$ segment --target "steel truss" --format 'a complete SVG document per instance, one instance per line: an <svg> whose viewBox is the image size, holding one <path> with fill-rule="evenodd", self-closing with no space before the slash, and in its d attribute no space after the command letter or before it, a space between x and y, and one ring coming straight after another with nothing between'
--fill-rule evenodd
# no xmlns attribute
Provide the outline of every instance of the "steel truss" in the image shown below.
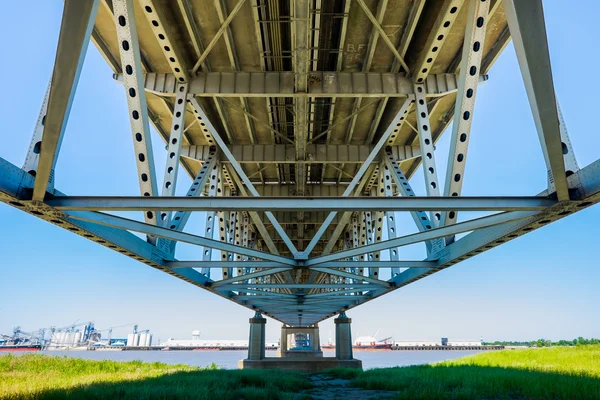
<svg viewBox="0 0 600 400"><path fill-rule="evenodd" d="M324 16L314 17L308 1L293 1L293 71L271 70L243 72L233 50L231 21L248 6L241 0L229 14L219 9L220 29L204 49L187 1L180 10L192 39L197 59L188 61L168 26L171 16L150 0L112 0L112 9L120 64L93 28L100 0L66 0L53 73L22 169L0 158L0 201L230 300L288 324L309 325L343 312L590 206L600 201L600 159L580 170L554 92L541 1L503 0L507 25L516 50L548 172L548 189L532 197L461 196L477 87L509 36L504 33L486 57L483 53L488 23L500 2L444 0L421 53L409 67L404 59L425 1L416 2L398 48L382 28L385 4L375 13L361 0L357 8L373 25L368 54L371 63L378 37L395 59L391 73L371 72L367 65L359 72L317 71L319 53L308 47L319 45L318 29ZM92 38L116 71L114 78L125 86L140 190L140 197L68 196L54 187L54 170L87 45ZM435 143L438 138L431 116L439 102L454 99L450 152L443 189L438 176ZM166 143L167 161L159 191L150 138L150 122L159 127L147 103L151 97L165 102L170 114L170 130L161 133ZM362 96L380 100L366 144L335 144L322 142L339 124L352 136L360 113L371 106L359 107ZM140 47L134 7L141 6L172 72L152 73ZM467 8L463 43L450 74L429 73L462 6ZM326 130L315 128L316 99L332 99L353 99L352 113L334 124L331 115ZM226 97L241 98L241 112L250 134L250 144L234 143L227 118ZM209 56L220 40L224 37L235 72L210 72ZM268 123L250 112L254 98L269 97L267 104L285 108L268 116ZM427 256L424 260L402 260L402 246L424 242ZM175 196L175 182L181 164L193 179L186 196ZM417 164L423 167L426 193L418 196L408 181ZM200 247L196 260L177 260L176 245L180 241ZM414 234L400 235L396 216L399 212L409 212L415 223ZM204 212L204 231L199 234L185 230L191 212ZM276 142L258 142L259 124L266 125ZM406 126L414 130L414 141L397 142ZM295 136L289 136L275 122L289 120ZM334 183L324 180L326 166L340 175ZM203 141L193 142L185 132L199 129ZM310 172L317 167L324 169L321 181L313 181ZM277 183L264 178L269 168L276 168ZM128 211L144 218L116 216L110 211ZM468 219L465 212L486 212L484 216ZM258 24L265 11L252 10ZM267 30L257 29L257 36L267 35ZM146 234L146 241L130 232Z"/></svg>

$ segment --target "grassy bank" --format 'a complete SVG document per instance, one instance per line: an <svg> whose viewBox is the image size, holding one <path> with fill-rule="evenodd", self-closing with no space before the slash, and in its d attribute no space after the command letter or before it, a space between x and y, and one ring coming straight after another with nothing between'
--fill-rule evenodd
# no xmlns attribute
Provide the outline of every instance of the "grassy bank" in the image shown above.
<svg viewBox="0 0 600 400"><path fill-rule="evenodd" d="M289 392L307 388L311 386L302 374L296 373L273 371L239 370L219 370L215 367L203 369L182 365L170 365L159 363L96 361L38 355L28 355L16 356L0 356L0 399L142 399L204 399L227 400L250 399L292 399L296 397Z"/></svg>
<svg viewBox="0 0 600 400"><path fill-rule="evenodd" d="M600 399L600 345L575 347L561 347L521 350L508 350L496 352L483 353L461 359L428 365L398 368L375 369L366 371L346 370L336 370L329 372L335 376L352 380L351 385L366 389L389 390L398 391L398 399L596 399Z"/></svg>
<svg viewBox="0 0 600 400"><path fill-rule="evenodd" d="M210 399L219 400L258 399L311 399L315 393L320 399L327 398L332 386L298 394L311 386L309 377L299 373L276 371L202 369L183 365L168 365L159 363L96 361L38 355L0 356L0 399ZM362 371L340 369L327 372L335 377L349 379L348 385L356 388L386 391L385 398L418 399L600 399L600 345L576 347L559 347L523 350L509 350L485 353L457 360L430 365ZM336 379L338 394L348 392L343 383ZM363 398L362 393L355 390L353 399Z"/></svg>

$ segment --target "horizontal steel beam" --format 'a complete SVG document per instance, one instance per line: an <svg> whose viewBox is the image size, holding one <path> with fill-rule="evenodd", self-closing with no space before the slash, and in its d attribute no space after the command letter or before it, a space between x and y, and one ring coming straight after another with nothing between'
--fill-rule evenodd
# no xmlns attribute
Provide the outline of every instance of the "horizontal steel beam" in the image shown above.
<svg viewBox="0 0 600 400"><path fill-rule="evenodd" d="M270 269L282 267L286 264L276 262L264 261L172 261L164 263L166 267L175 269L198 268L253 268Z"/></svg>
<svg viewBox="0 0 600 400"><path fill-rule="evenodd" d="M343 270L323 267L313 267L312 270L326 274L339 276L342 277L352 279L355 281L361 281L379 285L383 287L390 287L390 283L388 282L358 274L347 272Z"/></svg>
<svg viewBox="0 0 600 400"><path fill-rule="evenodd" d="M282 284L276 283L278 284L229 284L218 287L219 289L239 291L245 291L246 288L278 289L331 289L335 288L346 289L351 289L357 291L363 291L375 289L381 289L382 286L378 284L362 284L358 283L348 284L312 284L288 283Z"/></svg>
<svg viewBox="0 0 600 400"><path fill-rule="evenodd" d="M338 145L310 144L306 146L306 157L302 160L297 159L295 145L286 145L282 144L272 145L229 145L228 147L238 163L262 163L267 164L272 163L285 164L283 163L296 164L302 163L311 164L339 164L364 163L374 146L366 145ZM214 146L181 146L181 156L202 161L207 160ZM419 146L392 146L391 150L397 160L402 161L422 156ZM221 157L222 163L230 163L227 159ZM377 156L374 162L381 162L381 157Z"/></svg>
<svg viewBox="0 0 600 400"><path fill-rule="evenodd" d="M320 264L318 267L303 267L300 262L299 268L312 269L325 267L330 268L366 268L370 267L385 268L433 268L439 264L435 261L420 261L414 260L412 261L333 261ZM218 269L225 268L252 268L271 269L281 267L285 265L277 262L263 261L168 261L164 263L166 267L175 269L196 268L214 268Z"/></svg>
<svg viewBox="0 0 600 400"><path fill-rule="evenodd" d="M345 258L357 256L370 252L385 250L394 247L399 247L460 233L467 232L530 217L536 214L536 211L522 211L520 212L506 212L462 222L451 226L442 227L388 240L335 253L315 257L307 260L303 264L308 266L321 264L325 262L338 260Z"/></svg>
<svg viewBox="0 0 600 400"><path fill-rule="evenodd" d="M191 244L235 253L266 260L280 262L286 265L297 265L295 261L289 258L269 253L259 251L191 234L180 232L157 226L151 225L117 216L95 212L90 212L70 211L67 215L69 219L77 220L81 220L112 227L162 237L171 240L183 242Z"/></svg>
<svg viewBox="0 0 600 400"><path fill-rule="evenodd" d="M422 269L433 268L439 264L435 261L331 261L317 265L318 267L313 267L309 266L305 268L314 269L320 267L337 268L413 268L418 268Z"/></svg>
<svg viewBox="0 0 600 400"><path fill-rule="evenodd" d="M302 92L296 91L296 80L300 79L295 72L207 72L198 74L189 80L189 96L210 97L369 97L405 97L415 93L411 80L401 73L324 72L309 72L307 90ZM424 82L427 97L439 97L455 92L458 85L458 76L453 74L428 75ZM147 91L163 96L175 97L177 81L175 75L163 73L150 73L145 75L145 87ZM114 80L123 81L123 74L114 74ZM487 75L481 75L480 82L487 80Z"/></svg>
<svg viewBox="0 0 600 400"><path fill-rule="evenodd" d="M286 271L291 269L293 267L289 266L287 267L271 268L264 270L254 272L240 275L230 278L217 281L211 284L212 287L218 287L226 285L232 283L252 279Z"/></svg>
<svg viewBox="0 0 600 400"><path fill-rule="evenodd" d="M248 197L190 197L186 196L168 197L106 197L73 196L69 197L57 197L47 200L47 204L60 210L85 211L256 211L292 211L300 209L304 211L409 211L536 211L543 210L556 204L555 200L543 197L394 197Z"/></svg>
<svg viewBox="0 0 600 400"><path fill-rule="evenodd" d="M14 207L62 228L114 251L127 256L200 287L205 288L210 279L194 270L183 270L173 271L164 266L164 261L169 255L151 244L128 231L78 220L70 220L57 216L57 211L42 204L38 207L33 207L30 202L22 201L24 195L29 194L34 184L34 177L25 171L0 158L0 202L4 202ZM52 193L58 195L65 195L57 190L53 189Z"/></svg>

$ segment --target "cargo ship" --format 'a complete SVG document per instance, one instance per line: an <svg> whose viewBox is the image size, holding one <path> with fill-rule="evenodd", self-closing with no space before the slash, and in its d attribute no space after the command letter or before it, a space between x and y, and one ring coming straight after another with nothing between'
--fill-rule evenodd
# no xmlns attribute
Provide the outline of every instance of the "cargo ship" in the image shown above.
<svg viewBox="0 0 600 400"><path fill-rule="evenodd" d="M14 345L0 345L0 352L36 352L41 350L42 346L38 344L16 344Z"/></svg>

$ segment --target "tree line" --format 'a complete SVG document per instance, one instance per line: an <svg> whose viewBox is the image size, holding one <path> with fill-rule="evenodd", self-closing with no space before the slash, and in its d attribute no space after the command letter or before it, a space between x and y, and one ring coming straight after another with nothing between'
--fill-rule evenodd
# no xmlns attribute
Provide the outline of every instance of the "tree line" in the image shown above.
<svg viewBox="0 0 600 400"><path fill-rule="evenodd" d="M541 338L533 341L503 341L487 342L483 342L484 345L492 345L515 346L540 347L563 346L599 345L600 343L600 339L594 338L585 338L581 336L572 340L565 340L553 341Z"/></svg>

